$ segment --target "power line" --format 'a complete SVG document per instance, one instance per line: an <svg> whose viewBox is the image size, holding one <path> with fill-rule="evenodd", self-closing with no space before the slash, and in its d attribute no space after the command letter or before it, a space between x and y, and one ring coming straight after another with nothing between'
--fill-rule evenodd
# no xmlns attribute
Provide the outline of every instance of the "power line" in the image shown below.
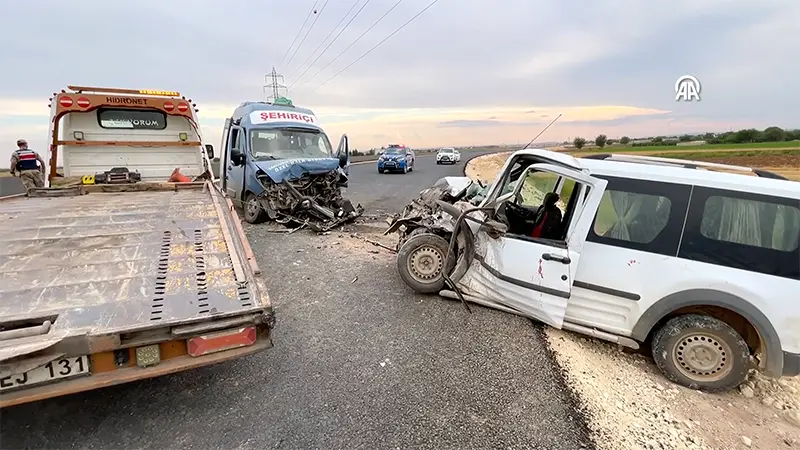
<svg viewBox="0 0 800 450"><path fill-rule="evenodd" d="M313 13L316 9L316 6L319 0L315 0L314 4L309 12L306 17L297 34L282 58L277 66L281 66L286 57L289 53L294 45L306 24Z"/></svg>
<svg viewBox="0 0 800 450"><path fill-rule="evenodd" d="M333 44L344 32L356 18L364 9L372 0L367 0L366 3L365 2L357 12L356 10L356 15L353 16L350 20L339 32L328 45L317 57L314 61L312 61L310 65L300 74L300 76L295 79L290 86L294 86L297 82L301 80L306 73L316 64L319 59L323 57L321 56L324 55ZM329 65L331 64L329 62L323 69ZM312 77L307 80L312 80L310 79L315 77ZM334 58L334 60L335 62L336 58ZM316 76L317 74L313 75ZM351 46L353 45L351 44L350 44ZM351 47L346 47L349 48Z"/></svg>
<svg viewBox="0 0 800 450"><path fill-rule="evenodd" d="M317 48L314 49L306 60L302 63L300 65L297 70L292 73L289 77L290 78L308 62L324 44L336 30L347 17L350 13L358 4L360 0L356 0L352 6L342 18L335 26L330 32L320 43ZM357 12L354 18L359 14ZM345 29L348 28L346 24ZM370 0L367 0L368 4ZM333 42L335 42L335 37ZM351 21L352 23L352 18ZM349 26L349 21L348 24Z"/></svg>
<svg viewBox="0 0 800 450"><path fill-rule="evenodd" d="M321 15L329 1L330 0L325 0L318 13L316 14L314 19L305 34L303 38L296 48L294 52L285 65L288 67L306 39L308 35L313 28L316 22Z"/></svg>
<svg viewBox="0 0 800 450"><path fill-rule="evenodd" d="M394 9L404 0L398 0L392 7L365 31L354 41L346 48L330 61L322 68L300 85L307 83L313 79L328 67L340 57L357 42L373 28Z"/></svg>
<svg viewBox="0 0 800 450"><path fill-rule="evenodd" d="M427 10L433 6L439 0L434 0L421 11L406 22L397 29L366 52L354 61L332 76L322 83L311 90L312 92L326 84L337 76L342 73L355 64L374 50L384 42L390 38L401 30L421 15Z"/></svg>

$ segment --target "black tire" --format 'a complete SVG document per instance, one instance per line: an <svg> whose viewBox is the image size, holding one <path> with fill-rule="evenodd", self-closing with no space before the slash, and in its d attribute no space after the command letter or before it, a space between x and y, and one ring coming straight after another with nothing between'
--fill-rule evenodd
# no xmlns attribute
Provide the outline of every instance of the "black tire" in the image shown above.
<svg viewBox="0 0 800 450"><path fill-rule="evenodd" d="M382 169L377 169L379 174L383 174L384 172L384 170Z"/></svg>
<svg viewBox="0 0 800 450"><path fill-rule="evenodd" d="M267 220L268 216L265 210L259 206L255 206L250 203L255 202L257 197L252 193L248 193L246 196L244 204L243 203L244 217L245 221L251 224L257 224L262 223Z"/></svg>
<svg viewBox="0 0 800 450"><path fill-rule="evenodd" d="M413 235L403 243L398 252L397 259L397 267L401 278L410 288L419 293L437 293L445 287L445 281L441 275L449 245L448 241L441 237L430 233Z"/></svg>
<svg viewBox="0 0 800 450"><path fill-rule="evenodd" d="M746 379L750 366L750 352L746 343L739 333L726 323L714 317L696 314L688 314L675 317L669 320L655 332L652 342L652 354L657 366L671 381L689 388L711 392L721 392L735 388Z"/></svg>

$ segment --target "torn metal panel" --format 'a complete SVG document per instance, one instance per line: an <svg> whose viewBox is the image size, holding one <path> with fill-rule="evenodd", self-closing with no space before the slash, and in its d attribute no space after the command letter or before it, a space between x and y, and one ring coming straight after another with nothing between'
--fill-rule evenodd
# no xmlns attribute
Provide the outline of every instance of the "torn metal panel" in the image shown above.
<svg viewBox="0 0 800 450"><path fill-rule="evenodd" d="M444 177L436 182L433 186L422 191L419 196L411 201L400 214L391 215L387 221L390 227L384 232L385 236L396 231L400 236L397 247L399 249L407 239L413 234L425 231L448 238L453 231L456 217L446 211L448 203L461 212L472 206L469 201L472 197L478 193L482 188L467 177Z"/></svg>
<svg viewBox="0 0 800 450"><path fill-rule="evenodd" d="M279 182L275 181L265 174L258 177L259 182L263 188L263 192L258 197L261 206L266 212L269 219L284 223L291 223L306 225L314 231L319 232L326 231L351 221L362 215L364 211L361 205L354 206L350 201L343 198L341 193L340 182L341 175L337 170L322 174L306 173L294 178Z"/></svg>
<svg viewBox="0 0 800 450"><path fill-rule="evenodd" d="M532 279L525 280L504 276L513 268L526 267L536 263L536 259L513 257L521 255L515 253L510 254L504 250L505 239L494 239L483 233L478 233L475 240L475 257L470 266L457 283L459 290L466 296L475 297L485 302L494 302L519 312L526 316L558 328L562 327L566 313L568 298L547 294L537 289L540 284L536 278L542 276L541 271Z"/></svg>

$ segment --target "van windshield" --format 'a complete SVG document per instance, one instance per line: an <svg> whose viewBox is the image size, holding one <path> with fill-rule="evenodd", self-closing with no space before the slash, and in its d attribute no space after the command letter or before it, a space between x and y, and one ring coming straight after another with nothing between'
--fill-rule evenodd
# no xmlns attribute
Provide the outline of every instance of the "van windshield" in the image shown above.
<svg viewBox="0 0 800 450"><path fill-rule="evenodd" d="M332 153L331 146L327 137L323 132L305 129L293 128L282 128L278 129L250 130L250 154L257 161L311 157L316 158L331 157Z"/></svg>

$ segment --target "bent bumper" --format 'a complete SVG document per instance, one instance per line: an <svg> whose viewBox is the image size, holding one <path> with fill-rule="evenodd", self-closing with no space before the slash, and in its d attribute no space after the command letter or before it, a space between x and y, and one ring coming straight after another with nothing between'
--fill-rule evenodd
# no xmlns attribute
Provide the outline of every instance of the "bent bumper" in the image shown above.
<svg viewBox="0 0 800 450"><path fill-rule="evenodd" d="M783 368L782 375L791 377L800 375L800 355L783 351Z"/></svg>
<svg viewBox="0 0 800 450"><path fill-rule="evenodd" d="M51 384L0 394L0 408L4 408L30 402L76 393L179 372L242 357L272 348L273 344L270 335L259 335L257 342L252 345L197 357L186 355L163 361L154 366L143 368L135 366L94 375L80 377Z"/></svg>

